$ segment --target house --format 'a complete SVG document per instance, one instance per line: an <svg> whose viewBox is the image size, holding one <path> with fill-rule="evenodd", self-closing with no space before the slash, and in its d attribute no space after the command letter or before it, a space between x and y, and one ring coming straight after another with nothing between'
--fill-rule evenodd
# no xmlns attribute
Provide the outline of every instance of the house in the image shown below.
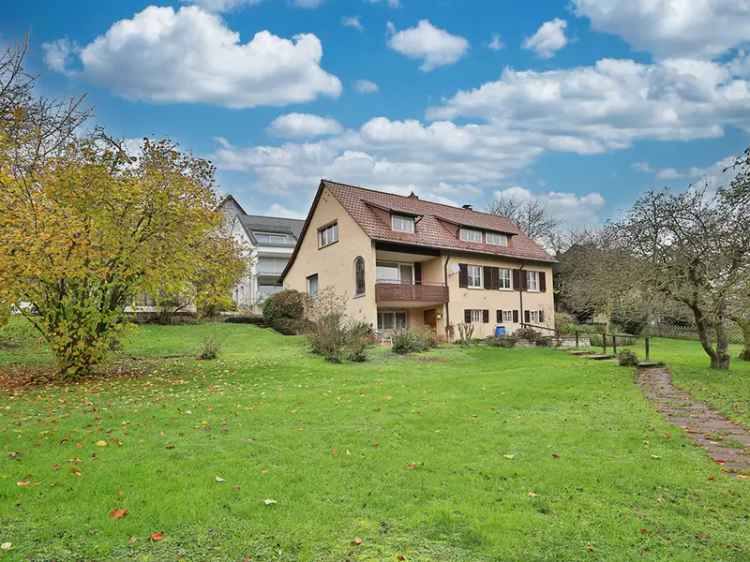
<svg viewBox="0 0 750 562"><path fill-rule="evenodd" d="M475 211L468 205L461 208L423 200L414 195L402 196L322 179L291 258L280 277L285 287L314 295L324 287L329 287L342 298L348 317L369 323L383 335L398 329L428 326L450 339L457 335L455 327L460 323L474 324L474 337L485 337L495 333L496 326L503 326L508 334L524 325L532 325L551 334L554 329L554 310L552 281L554 258L506 218Z"/></svg>
<svg viewBox="0 0 750 562"><path fill-rule="evenodd" d="M233 290L233 300L238 307L257 311L266 297L282 289L280 277L286 266L300 235L304 221L297 219L251 215L247 214L234 197L228 195L221 202L219 208L225 215L225 226L248 249L249 261L247 273Z"/></svg>

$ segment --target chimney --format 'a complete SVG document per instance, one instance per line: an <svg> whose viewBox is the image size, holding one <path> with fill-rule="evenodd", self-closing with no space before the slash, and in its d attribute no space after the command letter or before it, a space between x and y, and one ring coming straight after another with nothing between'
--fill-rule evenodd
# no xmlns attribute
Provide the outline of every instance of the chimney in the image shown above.
<svg viewBox="0 0 750 562"><path fill-rule="evenodd" d="M473 210L473 206L470 204L465 204L461 207L464 209L469 210Z"/></svg>
<svg viewBox="0 0 750 562"><path fill-rule="evenodd" d="M418 199L418 196L412 191L408 197L414 199Z"/></svg>

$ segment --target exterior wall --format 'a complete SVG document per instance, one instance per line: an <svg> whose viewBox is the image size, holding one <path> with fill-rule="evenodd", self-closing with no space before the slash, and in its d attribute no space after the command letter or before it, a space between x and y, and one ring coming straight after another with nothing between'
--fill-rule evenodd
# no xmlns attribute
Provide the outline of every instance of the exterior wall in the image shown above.
<svg viewBox="0 0 750 562"><path fill-rule="evenodd" d="M345 314L352 319L366 322L376 328L377 324L377 310L375 299L376 262L374 245L370 239L328 190L324 188L300 247L295 261L284 279L284 288L307 293L307 276L318 274L319 291L330 287L345 303ZM323 248L318 248L318 229L337 220L339 241ZM358 256L362 256L365 262L365 295L355 297L354 259Z"/></svg>
<svg viewBox="0 0 750 562"><path fill-rule="evenodd" d="M554 321L553 276L551 264L524 264L524 270L546 272L546 292L522 292L512 289L489 290L483 289L459 288L458 264L464 263L474 265L498 267L512 269L520 269L520 264L511 260L474 255L450 256L448 264L448 276L449 298L448 308L450 324L454 326L464 322L464 309L489 309L489 323L478 323L474 325L474 337L483 338L494 334L496 325L496 310L519 310L519 323L502 323L510 334L519 328L524 319L520 299L523 298L523 310L543 310L545 322L539 324L553 329L555 325ZM550 336L552 331L544 331Z"/></svg>

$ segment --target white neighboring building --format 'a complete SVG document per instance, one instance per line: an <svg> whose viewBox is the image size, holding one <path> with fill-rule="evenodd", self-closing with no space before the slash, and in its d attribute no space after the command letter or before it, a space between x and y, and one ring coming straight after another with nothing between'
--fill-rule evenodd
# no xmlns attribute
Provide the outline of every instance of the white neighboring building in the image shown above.
<svg viewBox="0 0 750 562"><path fill-rule="evenodd" d="M234 197L227 195L219 206L225 216L227 226L232 234L250 250L250 262L247 275L233 289L233 301L241 308L257 311L265 298L283 289L279 278L291 256L305 220L255 215L248 215Z"/></svg>

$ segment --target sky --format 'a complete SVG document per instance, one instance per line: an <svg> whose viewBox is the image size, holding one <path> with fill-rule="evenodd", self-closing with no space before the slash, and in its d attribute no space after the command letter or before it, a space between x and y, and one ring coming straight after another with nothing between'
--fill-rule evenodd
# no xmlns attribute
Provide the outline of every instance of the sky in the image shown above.
<svg viewBox="0 0 750 562"><path fill-rule="evenodd" d="M652 188L686 189L690 184L726 182L725 167L750 144L750 2L746 0L546 0L542 2L439 0L190 0L161 2L71 0L67 2L14 2L4 6L0 29L0 45L9 46L29 35L28 69L39 75L38 94L57 98L83 94L95 113L94 122L120 138L167 137L216 165L218 191L235 195L247 212L304 218L321 177L458 205L469 203L481 211L496 197L541 200L565 228L594 226L625 211L639 195Z"/></svg>

